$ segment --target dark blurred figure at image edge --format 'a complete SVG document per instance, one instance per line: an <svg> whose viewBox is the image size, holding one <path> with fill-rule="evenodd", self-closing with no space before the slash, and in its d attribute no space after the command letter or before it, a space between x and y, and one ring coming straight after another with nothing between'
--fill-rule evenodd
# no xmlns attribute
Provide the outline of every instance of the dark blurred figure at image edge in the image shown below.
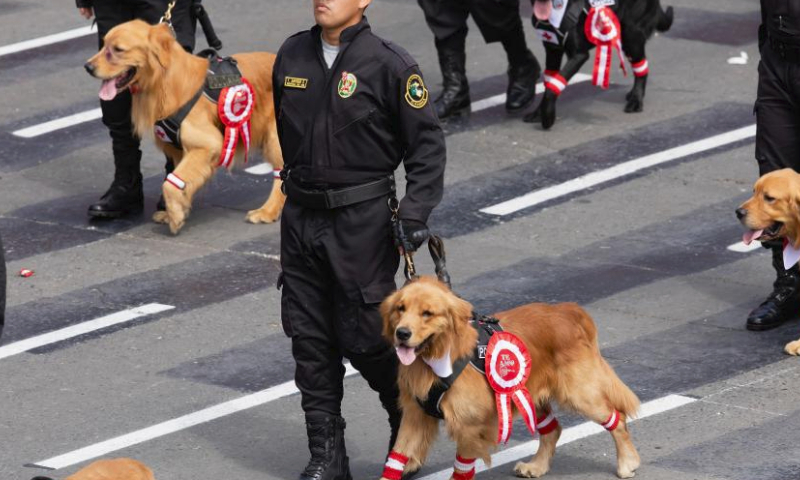
<svg viewBox="0 0 800 480"><path fill-rule="evenodd" d="M285 333L291 338L295 377L305 417L311 458L299 479L304 480L351 480L344 440L345 422L341 415L345 367L341 360L346 357L377 394L388 415L391 433L389 449L394 443L401 419L398 407L397 358L394 348L383 338L379 304L396 289L395 278L399 264L399 246L412 253L428 236L427 219L442 197L446 150L443 131L429 101L427 88L416 62L404 49L373 34L364 12L372 0L313 0L315 27L288 38L278 53L273 72L274 97L280 143L286 161L282 176L287 197L281 221L281 318ZM406 195L397 203L394 173L402 160L407 174Z"/></svg>
<svg viewBox="0 0 800 480"><path fill-rule="evenodd" d="M131 92L128 88L110 101L101 100L102 120L111 135L115 170L113 182L108 190L98 202L89 206L88 216L100 218L117 218L130 214L142 213L144 201L140 164L141 160L140 140L133 132L131 113ZM152 24L158 23L167 10L169 0L75 0L81 15L88 19L95 15L98 29L99 48L103 48L103 37L115 26L136 19L140 19ZM192 0L177 0L171 14L171 22L178 41L190 53L195 47L195 20L192 8ZM175 168L168 159L165 173L169 173ZM161 210L166 210L161 198L157 208Z"/></svg>
<svg viewBox="0 0 800 480"><path fill-rule="evenodd" d="M759 77L755 110L757 121L756 145L755 154L761 176L777 169L790 168L800 173L800 0L761 0L762 23L759 29L759 49L762 57L757 69ZM800 308L800 272L796 264L788 270L784 268L782 255L783 247L782 239L763 241L762 245L772 251L772 264L777 273L773 291L764 302L749 314L746 325L749 330L766 330L777 327L787 320L797 315Z"/></svg>
<svg viewBox="0 0 800 480"><path fill-rule="evenodd" d="M2 335L5 319L6 293L6 270L4 249L2 241L0 237L0 344L2 344Z"/></svg>
<svg viewBox="0 0 800 480"><path fill-rule="evenodd" d="M467 21L470 14L478 26L486 43L501 42L508 59L508 79L506 109L510 112L517 112L529 106L535 97L535 86L541 72L540 64L527 46L519 9L519 0L417 0L425 15L426 21L434 35L443 81L443 90L434 102L436 112L440 119L470 113L470 99L469 86L466 74L466 39L468 31Z"/></svg>

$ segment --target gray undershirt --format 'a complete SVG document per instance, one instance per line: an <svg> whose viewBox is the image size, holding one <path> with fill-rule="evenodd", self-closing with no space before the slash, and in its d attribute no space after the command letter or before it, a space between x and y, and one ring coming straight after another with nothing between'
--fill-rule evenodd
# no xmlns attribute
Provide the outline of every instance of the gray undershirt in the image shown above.
<svg viewBox="0 0 800 480"><path fill-rule="evenodd" d="M337 57L340 50L339 46L330 45L322 39L321 40L322 48L325 61L329 69L331 68Z"/></svg>

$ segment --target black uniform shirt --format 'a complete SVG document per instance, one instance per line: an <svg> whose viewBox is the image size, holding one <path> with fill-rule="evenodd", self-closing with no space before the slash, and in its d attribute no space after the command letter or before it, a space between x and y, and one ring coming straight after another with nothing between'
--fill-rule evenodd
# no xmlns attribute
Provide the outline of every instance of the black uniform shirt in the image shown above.
<svg viewBox="0 0 800 480"><path fill-rule="evenodd" d="M403 161L407 175L406 195L400 203L400 217L424 222L442 197L446 152L443 132L428 98L428 94L416 62L401 48L373 34L365 17L360 23L343 31L340 38L340 51L330 70L324 60L319 25L288 38L279 51L273 72L274 98L279 134L286 170L293 180L302 184L326 188L360 184L386 177Z"/></svg>
<svg viewBox="0 0 800 480"><path fill-rule="evenodd" d="M800 44L800 0L761 0L762 14L762 20L768 31L779 41L794 44Z"/></svg>

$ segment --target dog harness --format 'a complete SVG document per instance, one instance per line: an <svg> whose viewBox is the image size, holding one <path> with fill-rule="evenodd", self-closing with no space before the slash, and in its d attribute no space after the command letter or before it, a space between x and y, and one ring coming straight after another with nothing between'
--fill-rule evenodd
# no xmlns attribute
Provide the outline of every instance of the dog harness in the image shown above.
<svg viewBox="0 0 800 480"><path fill-rule="evenodd" d="M238 68L236 60L231 57L220 58L214 50L207 49L197 55L208 58L209 66L203 87L184 105L174 114L155 123L154 132L158 139L179 149L183 148L180 139L181 124L202 95L217 105L219 117L225 127L223 146L219 166L231 166L239 136L243 138L246 152L250 149L250 129L249 120L255 104L255 95L252 86L242 75Z"/></svg>

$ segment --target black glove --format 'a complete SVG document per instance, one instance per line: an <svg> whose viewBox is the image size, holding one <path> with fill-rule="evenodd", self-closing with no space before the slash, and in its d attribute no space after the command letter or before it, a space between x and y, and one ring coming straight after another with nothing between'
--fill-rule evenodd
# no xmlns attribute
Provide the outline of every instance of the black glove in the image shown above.
<svg viewBox="0 0 800 480"><path fill-rule="evenodd" d="M428 238L430 233L426 224L415 220L401 219L394 223L394 231L395 245L407 253L414 253Z"/></svg>

